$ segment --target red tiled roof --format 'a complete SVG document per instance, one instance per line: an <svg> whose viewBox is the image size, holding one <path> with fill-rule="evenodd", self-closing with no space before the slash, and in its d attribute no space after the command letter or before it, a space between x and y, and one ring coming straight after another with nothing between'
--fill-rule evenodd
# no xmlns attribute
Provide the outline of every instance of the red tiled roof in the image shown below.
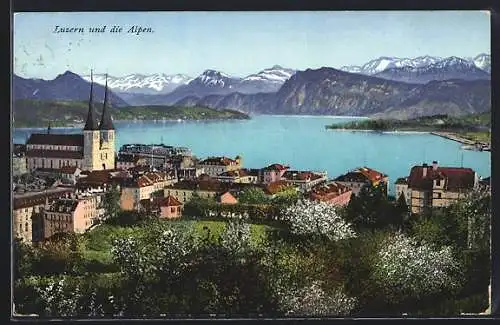
<svg viewBox="0 0 500 325"><path fill-rule="evenodd" d="M301 181L305 181L308 179L312 181L315 180L322 178L323 176L319 174L308 171L288 171L284 173L283 177L288 180L290 181L297 180Z"/></svg>
<svg viewBox="0 0 500 325"><path fill-rule="evenodd" d="M112 178L110 174L111 170L98 170L96 171L92 171L85 177L79 178L77 182L78 185L85 185L89 184L96 185L101 185L108 184L112 182Z"/></svg>
<svg viewBox="0 0 500 325"><path fill-rule="evenodd" d="M383 180L383 178L387 177L387 175L385 175L373 169L366 167L361 167L363 168L358 168L357 171L361 173L367 177L372 183L375 182Z"/></svg>
<svg viewBox="0 0 500 325"><path fill-rule="evenodd" d="M34 157L55 158L78 159L83 159L83 151L58 150L47 150L35 149L31 149L26 152L27 157Z"/></svg>
<svg viewBox="0 0 500 325"><path fill-rule="evenodd" d="M73 146L77 146L84 147L84 139L83 134L31 134L31 135L26 144L47 145L54 145Z"/></svg>
<svg viewBox="0 0 500 325"><path fill-rule="evenodd" d="M333 196L337 196L347 192L351 191L351 189L344 185L340 183L333 181L328 183L315 186L311 191L310 194L311 198L316 199L325 199L330 198Z"/></svg>
<svg viewBox="0 0 500 325"><path fill-rule="evenodd" d="M170 195L168 196L160 199L159 202L159 206L164 207L178 206L182 206L182 203L180 202L174 197Z"/></svg>
<svg viewBox="0 0 500 325"><path fill-rule="evenodd" d="M413 189L429 190L432 188L434 180L440 179L445 181L444 188L447 190L454 191L464 189L469 189L474 186L475 178L475 172L470 168L441 167L437 167L435 171L432 166L414 166L411 170L408 179L408 186ZM425 178L423 175L425 167L427 171Z"/></svg>
<svg viewBox="0 0 500 325"><path fill-rule="evenodd" d="M276 182L275 182L265 185L264 190L265 193L272 195L280 192L286 189L294 187L285 181L278 181Z"/></svg>

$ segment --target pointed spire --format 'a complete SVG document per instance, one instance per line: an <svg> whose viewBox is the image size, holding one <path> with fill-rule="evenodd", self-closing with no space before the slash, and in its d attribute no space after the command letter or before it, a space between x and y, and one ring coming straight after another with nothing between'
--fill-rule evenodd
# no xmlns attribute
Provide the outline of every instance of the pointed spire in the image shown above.
<svg viewBox="0 0 500 325"><path fill-rule="evenodd" d="M97 130L98 128L97 122L93 105L93 72L91 69L91 81L90 88L89 103L89 107L88 114L84 130Z"/></svg>
<svg viewBox="0 0 500 325"><path fill-rule="evenodd" d="M108 90L107 79L108 75L106 73L105 92L104 97L103 110L100 124L99 129L102 130L114 130L114 126L112 122L111 116L109 112L108 104Z"/></svg>

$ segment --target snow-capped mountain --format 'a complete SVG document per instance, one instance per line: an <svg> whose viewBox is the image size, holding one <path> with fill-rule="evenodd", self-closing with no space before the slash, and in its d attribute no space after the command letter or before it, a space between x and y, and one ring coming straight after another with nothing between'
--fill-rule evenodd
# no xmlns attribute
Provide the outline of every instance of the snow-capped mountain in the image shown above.
<svg viewBox="0 0 500 325"><path fill-rule="evenodd" d="M225 89L226 88L232 88L240 82L242 78L232 77L222 72L210 69L204 71L201 75L190 81L187 86L196 87L204 87Z"/></svg>
<svg viewBox="0 0 500 325"><path fill-rule="evenodd" d="M242 80L238 87L238 91L242 93L272 92L275 92L297 71L292 69L284 68L278 65L263 70L255 74L252 74L242 79Z"/></svg>
<svg viewBox="0 0 500 325"><path fill-rule="evenodd" d="M340 68L340 70L353 73L358 73L368 75L374 75L388 69L408 67L411 68L418 68L430 66L442 61L449 61L449 58L444 58L426 55L413 58L382 57L372 60L361 66L345 66ZM482 53L474 58L456 58L470 62L476 67L490 73L490 55ZM453 65L453 62L449 63Z"/></svg>
<svg viewBox="0 0 500 325"><path fill-rule="evenodd" d="M150 94L164 94L169 93L178 87L187 83L193 79L191 77L181 74L168 75L161 73L147 75L141 74L131 74L121 77L108 76L108 85L110 89L118 93ZM105 74L98 74L93 76L95 82L102 85L105 84ZM82 77L89 82L90 80L90 76L88 75Z"/></svg>
<svg viewBox="0 0 500 325"><path fill-rule="evenodd" d="M381 72L374 74L374 76L391 80L413 83L426 83L430 81L437 80L437 81L454 79L471 80L486 80L490 79L490 75L485 71L476 67L474 61L452 56L431 64L418 67L408 66L388 68Z"/></svg>
<svg viewBox="0 0 500 325"><path fill-rule="evenodd" d="M414 58L382 57L372 60L361 66L345 66L340 68L340 70L353 73L358 73L368 75L372 75L383 71L387 69L394 68L398 68L407 66L414 67L420 67L429 65L438 62L443 59L439 57L429 56L421 56Z"/></svg>
<svg viewBox="0 0 500 325"><path fill-rule="evenodd" d="M473 58L472 60L477 68L481 69L489 73L491 72L491 56L488 54L482 53Z"/></svg>

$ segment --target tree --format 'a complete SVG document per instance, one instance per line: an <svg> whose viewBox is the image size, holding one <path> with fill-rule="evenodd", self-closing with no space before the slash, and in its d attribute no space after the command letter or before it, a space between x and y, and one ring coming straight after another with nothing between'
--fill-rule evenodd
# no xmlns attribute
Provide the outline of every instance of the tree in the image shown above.
<svg viewBox="0 0 500 325"><path fill-rule="evenodd" d="M238 199L240 203L249 204L264 204L269 203L269 199L261 188L253 187L246 189L239 195Z"/></svg>
<svg viewBox="0 0 500 325"><path fill-rule="evenodd" d="M338 210L333 206L327 203L307 200L303 200L292 206L287 208L282 212L281 219L285 221L289 224L291 233L300 236L325 237L334 241L354 237L355 233L352 229L351 224L347 223L341 216Z"/></svg>
<svg viewBox="0 0 500 325"><path fill-rule="evenodd" d="M105 193L102 203L102 207L104 208L105 212L105 218L108 219L115 219L119 216L118 215L121 210L120 203L120 198L121 194L119 189L116 187L112 186L109 191Z"/></svg>
<svg viewBox="0 0 500 325"><path fill-rule="evenodd" d="M378 258L375 263L374 278L379 283L390 303L399 303L409 298L418 299L444 291L458 288L461 284L461 272L460 265L455 259L452 252L451 247L444 247L437 249L430 245L425 243L419 243L414 239L401 233L396 233L387 239L378 253Z"/></svg>
<svg viewBox="0 0 500 325"><path fill-rule="evenodd" d="M301 197L299 192L294 188L290 188L290 189L285 190L276 194L274 198L271 200L272 204L276 205L287 206L292 205L298 202L298 201Z"/></svg>
<svg viewBox="0 0 500 325"><path fill-rule="evenodd" d="M325 292L320 281L314 281L312 285L293 290L280 290L278 293L281 311L290 316L300 316L304 317L311 316L317 317L334 316L347 316L354 308L356 303L356 299L347 296L341 288L335 288L337 289L330 293Z"/></svg>

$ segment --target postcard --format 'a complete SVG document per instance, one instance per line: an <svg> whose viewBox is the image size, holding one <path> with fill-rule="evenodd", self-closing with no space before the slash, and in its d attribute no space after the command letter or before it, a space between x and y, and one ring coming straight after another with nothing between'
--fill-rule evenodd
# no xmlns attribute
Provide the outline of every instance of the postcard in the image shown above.
<svg viewBox="0 0 500 325"><path fill-rule="evenodd" d="M490 313L491 127L491 99L490 14L484 11L199 11L139 12L18 12L13 15L12 134L12 188L13 316L47 319L103 318L107 319L232 318L455 317Z"/></svg>

